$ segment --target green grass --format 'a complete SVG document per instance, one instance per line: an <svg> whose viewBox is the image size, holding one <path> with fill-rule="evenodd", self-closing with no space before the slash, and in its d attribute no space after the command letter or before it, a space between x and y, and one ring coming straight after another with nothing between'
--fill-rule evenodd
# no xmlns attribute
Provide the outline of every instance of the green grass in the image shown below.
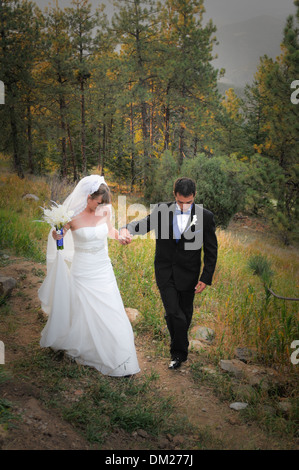
<svg viewBox="0 0 299 470"><path fill-rule="evenodd" d="M24 359L18 361L14 368L14 374L31 377L32 385L36 383L41 390L40 398L46 406L56 409L66 421L70 422L90 443L100 445L117 429L121 429L128 433L141 429L156 437L161 433L174 432L179 428L182 432L183 426L176 419L170 418L174 411L171 400L157 395L155 386L158 376L154 372L141 377L123 378L117 379L103 376L91 368L78 366L75 362L70 361L61 353L55 353L50 350L40 350L33 346Z"/></svg>
<svg viewBox="0 0 299 470"><path fill-rule="evenodd" d="M221 357L231 356L236 346L244 345L256 348L261 361L277 364L292 369L292 365L289 359L292 352L290 348L291 342L299 338L298 303L274 298L267 293L261 279L254 274L250 266L254 260L264 261L269 273L271 265L271 287L276 293L289 297L298 297L298 288L299 256L295 248L281 246L266 233L265 238L257 237L245 242L233 236L227 231L218 231L219 255L213 285L205 290L202 295L196 296L193 325L204 324L216 330L216 337L212 354L217 363ZM67 189L55 182L39 178L25 178L21 180L12 174L1 178L0 197L0 249L10 250L18 255L45 263L46 242L49 231L49 225L33 221L41 219L41 206L46 205L54 191L56 197ZM109 252L125 306L139 309L142 315L137 330L152 334L155 339L163 338L161 332L165 325L163 307L155 280L153 263L155 247L155 242L149 235L146 239L135 238L129 246L123 247L113 240L109 240ZM22 200L22 195L29 192L39 195L40 201ZM117 197L115 193L115 219L117 220ZM159 351L164 348L162 340L158 347ZM134 199L130 196L128 202L133 203Z"/></svg>
<svg viewBox="0 0 299 470"><path fill-rule="evenodd" d="M8 400L4 398L0 398L0 426L5 430L9 429L17 419L15 413L14 415L13 407L14 407L13 403ZM6 372L0 364L0 385L10 380L10 376L7 371Z"/></svg>
<svg viewBox="0 0 299 470"><path fill-rule="evenodd" d="M252 256L262 253L268 246L258 247L248 246L245 251L243 244L232 238L228 232L220 231L218 235L219 247L219 256L213 284L204 291L202 295L195 296L195 309L192 324L210 326L216 331L216 337L212 351L213 358L217 364L221 358L233 356L236 346L246 346L255 348L261 361L265 363L277 364L292 369L290 358L291 353L290 344L299 337L299 329L297 303L284 301L268 295L260 278L253 274L248 264ZM109 251L124 302L127 307L137 308L143 314L139 327L158 337L165 324L163 307L155 281L153 264L155 245L153 240L134 239L130 245L124 247L113 241L109 241ZM278 247L277 251L271 258L274 270L272 281L273 289L287 296L296 296L297 282L296 267L299 263L292 253Z"/></svg>
<svg viewBox="0 0 299 470"><path fill-rule="evenodd" d="M298 303L281 300L268 295L261 278L253 273L250 261L267 255L267 266L272 270L271 285L274 292L287 297L298 297L298 284L299 260L297 250L293 247L282 247L268 236L243 240L232 235L230 231L218 231L219 255L213 285L196 297L192 326L202 325L214 328L216 335L211 347L201 353L201 358L217 366L221 358L233 358L236 346L247 346L256 350L260 363L277 367L293 381L295 391L298 380L298 367L290 362L292 340L299 339ZM15 365L15 372L36 382L41 388L41 398L47 406L54 407L86 436L89 441L100 446L115 429L120 428L129 433L141 427L153 436L182 429L184 425L174 418L172 403L156 395L154 374L132 380L101 377L97 372L63 360L49 351L40 350L38 344L24 350L24 359ZM156 243L149 237L145 239L135 238L129 246L124 247L113 240L109 240L109 252L125 307L137 308L141 312L140 319L134 328L137 334L146 334L148 339L155 340L155 355L168 355L168 340L163 334L165 324L163 307L155 281L153 261ZM50 197L50 185L42 180L18 180L15 176L1 177L0 198L0 248L39 262L45 262L46 242L49 230L49 226L33 221L41 218L40 208ZM252 406L241 413L245 421L255 420L270 433L284 432L293 437L292 431L298 422L298 404L296 392L288 391L293 410L288 420L277 412L274 418L264 407L274 403L274 397L265 396L258 390L254 390L252 396L246 397ZM191 372L196 383L209 385L221 400L241 400L243 391L236 392L229 377L220 374L212 376L204 371L201 363L194 362ZM6 322L7 331L17 328L8 302L4 301L1 307L2 323ZM36 193L40 198L39 202L22 200L22 194L27 192ZM2 402L2 416L11 411L9 403ZM83 392L74 401L68 398L79 389ZM35 274L42 279L42 270L37 269ZM9 263L0 259L0 264Z"/></svg>

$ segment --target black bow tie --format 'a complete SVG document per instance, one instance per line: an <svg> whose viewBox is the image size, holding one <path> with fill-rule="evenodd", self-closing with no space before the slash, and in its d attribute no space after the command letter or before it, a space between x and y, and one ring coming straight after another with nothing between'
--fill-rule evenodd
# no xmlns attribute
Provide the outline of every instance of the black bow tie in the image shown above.
<svg viewBox="0 0 299 470"><path fill-rule="evenodd" d="M190 215L191 213L191 208L186 211L185 212L180 209L176 209L175 211L175 215L179 215L184 214Z"/></svg>

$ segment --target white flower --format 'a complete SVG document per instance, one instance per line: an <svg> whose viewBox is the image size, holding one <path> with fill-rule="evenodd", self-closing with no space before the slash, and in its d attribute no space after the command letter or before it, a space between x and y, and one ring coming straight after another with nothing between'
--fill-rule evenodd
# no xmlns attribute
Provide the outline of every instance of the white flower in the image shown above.
<svg viewBox="0 0 299 470"><path fill-rule="evenodd" d="M196 224L197 220L197 216L195 215L194 214L192 221L190 225L190 227Z"/></svg>
<svg viewBox="0 0 299 470"><path fill-rule="evenodd" d="M194 215L190 224L186 230L185 231L189 230L192 226L196 224L197 220L197 216L195 215Z"/></svg>
<svg viewBox="0 0 299 470"><path fill-rule="evenodd" d="M49 224L58 228L62 228L64 225L70 221L74 213L73 211L69 211L64 207L66 206L56 204L53 200L52 202L54 202L55 206L52 205L50 209L41 208L44 210L43 220Z"/></svg>

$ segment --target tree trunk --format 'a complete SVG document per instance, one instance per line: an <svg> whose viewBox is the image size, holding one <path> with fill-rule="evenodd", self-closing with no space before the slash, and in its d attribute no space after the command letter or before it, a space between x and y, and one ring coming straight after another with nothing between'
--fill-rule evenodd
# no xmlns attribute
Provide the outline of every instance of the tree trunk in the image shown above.
<svg viewBox="0 0 299 470"><path fill-rule="evenodd" d="M179 168L180 168L182 164L185 157L185 121L184 123L185 115L185 107L183 104L181 107L181 113L179 133ZM185 102L186 90L185 92L185 87L183 84L182 93L182 97L183 103Z"/></svg>
<svg viewBox="0 0 299 470"><path fill-rule="evenodd" d="M103 175L102 170L103 170L102 161L102 155L101 138L101 125L99 122L98 133L98 168L101 174L102 175Z"/></svg>
<svg viewBox="0 0 299 470"><path fill-rule="evenodd" d="M61 168L61 173L64 179L65 178L67 177L67 162L66 145L66 141L65 132L66 128L64 116L65 106L64 98L60 97L60 102L59 100L60 108L60 121L61 135L62 133L61 140L61 153L62 157Z"/></svg>
<svg viewBox="0 0 299 470"><path fill-rule="evenodd" d="M15 108L13 102L11 102L9 106L10 122L12 134L13 151L14 167L15 170L20 178L24 178L24 175L20 157L19 150L18 132L17 125ZM8 93L10 97L11 100L13 100L13 94L10 83L8 83L7 86Z"/></svg>
<svg viewBox="0 0 299 470"><path fill-rule="evenodd" d="M28 149L28 164L31 175L32 174L34 173L33 153L32 148L32 122L31 107L29 103L28 102L27 109L27 129Z"/></svg>
<svg viewBox="0 0 299 470"><path fill-rule="evenodd" d="M185 142L185 127L183 123L184 122L181 122L179 132L179 168L180 168L183 162L183 160L185 156L184 150Z"/></svg>
<svg viewBox="0 0 299 470"><path fill-rule="evenodd" d="M166 93L166 103L167 103L164 108L164 121L165 125L164 136L164 150L168 150L169 149L170 139L170 109L169 105L167 101L170 88L170 87L169 83L167 86Z"/></svg>
<svg viewBox="0 0 299 470"><path fill-rule="evenodd" d="M81 147L82 163L82 167L83 175L87 175L87 171L86 150L86 141L85 120L85 105L84 84L84 78L81 78L80 82L81 98Z"/></svg>
<svg viewBox="0 0 299 470"><path fill-rule="evenodd" d="M76 161L73 146L72 140L71 136L69 123L67 122L66 126L67 128L68 141L71 157L72 164L73 170L73 181L75 181L78 179Z"/></svg>
<svg viewBox="0 0 299 470"><path fill-rule="evenodd" d="M150 105L150 113L149 134L150 132L149 139L150 146L151 148L153 147L154 135L154 108L153 99ZM151 85L151 89L152 97L154 94L154 88L153 81Z"/></svg>
<svg viewBox="0 0 299 470"><path fill-rule="evenodd" d="M106 153L106 125L104 122L103 127L102 145L102 169L101 173L104 177L104 168Z"/></svg>
<svg viewBox="0 0 299 470"><path fill-rule="evenodd" d="M18 133L16 121L15 110L14 105L10 105L10 120L12 133L13 145L14 166L15 170L20 178L24 178L24 175L22 166L19 153L18 137Z"/></svg>
<svg viewBox="0 0 299 470"><path fill-rule="evenodd" d="M150 170L150 161L148 145L149 143L149 137L148 126L147 119L148 121L147 110L147 106L146 102L142 101L141 104L142 129L143 141L143 148L144 170L144 183L146 187L147 185L149 180Z"/></svg>
<svg viewBox="0 0 299 470"><path fill-rule="evenodd" d="M196 157L198 149L198 142L199 140L197 136L195 136L194 139L194 148L193 153L194 157Z"/></svg>
<svg viewBox="0 0 299 470"><path fill-rule="evenodd" d="M168 105L165 107L164 118L165 125L164 138L164 150L168 150L169 149L170 137L170 109Z"/></svg>
<svg viewBox="0 0 299 470"><path fill-rule="evenodd" d="M133 192L133 187L135 180L135 154L134 135L134 123L133 106L131 102L130 107L130 126L131 146L131 187L130 191Z"/></svg>

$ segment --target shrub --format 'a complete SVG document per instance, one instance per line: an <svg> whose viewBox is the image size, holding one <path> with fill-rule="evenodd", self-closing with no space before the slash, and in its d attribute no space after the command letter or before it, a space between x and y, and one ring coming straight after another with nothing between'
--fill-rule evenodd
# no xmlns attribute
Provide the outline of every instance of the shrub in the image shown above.
<svg viewBox="0 0 299 470"><path fill-rule="evenodd" d="M228 159L225 157L216 157L208 158L204 155L200 155L191 160L185 160L183 164L180 172L182 176L190 177L196 181L197 193L195 201L201 204L206 208L213 212L215 216L215 221L217 226L226 227L234 214L243 208L245 193L243 179L245 164L234 158Z"/></svg>

